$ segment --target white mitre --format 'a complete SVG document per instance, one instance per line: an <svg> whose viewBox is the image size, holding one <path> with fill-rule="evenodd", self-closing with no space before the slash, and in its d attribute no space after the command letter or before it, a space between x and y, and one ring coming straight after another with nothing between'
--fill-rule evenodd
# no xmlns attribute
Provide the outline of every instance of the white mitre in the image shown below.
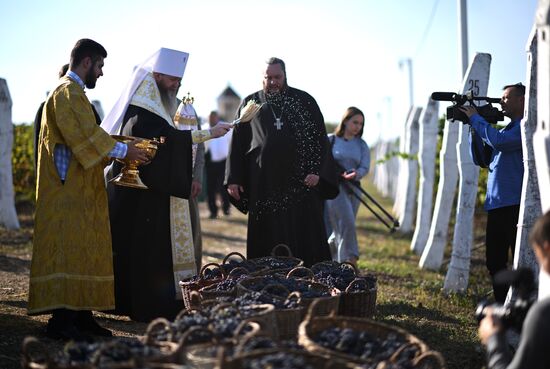
<svg viewBox="0 0 550 369"><path fill-rule="evenodd" d="M137 89L148 74L154 72L160 73L176 77L182 78L184 74L189 54L181 51L165 48L161 48L135 68L129 81L118 100L114 106L101 123L101 127L109 134L118 134L125 114L129 104Z"/></svg>

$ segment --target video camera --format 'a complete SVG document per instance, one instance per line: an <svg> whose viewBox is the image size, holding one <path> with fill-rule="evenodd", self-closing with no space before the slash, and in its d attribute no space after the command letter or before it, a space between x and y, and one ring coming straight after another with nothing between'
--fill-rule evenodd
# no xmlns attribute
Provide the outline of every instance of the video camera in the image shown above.
<svg viewBox="0 0 550 369"><path fill-rule="evenodd" d="M512 328L520 332L523 322L528 311L536 299L533 295L535 288L535 282L532 270L528 268L520 268L516 270L503 270L495 275L495 284L516 287L517 295L517 299L507 306L496 303L490 305L487 301L483 301L478 304L475 315L478 323L486 316L486 308L491 306L493 317L499 320L505 329Z"/></svg>
<svg viewBox="0 0 550 369"><path fill-rule="evenodd" d="M474 96L473 92L471 90L463 95L450 92L434 92L430 95L432 99L438 101L448 101L453 102L453 105L447 107L447 119L453 122L456 120L469 124L469 117L458 108L464 105L468 101L472 106L474 101L486 101L488 104L481 106L475 106L479 114L489 123L495 123L504 120L504 114L497 108L492 106L491 104L500 102L500 98L495 98Z"/></svg>

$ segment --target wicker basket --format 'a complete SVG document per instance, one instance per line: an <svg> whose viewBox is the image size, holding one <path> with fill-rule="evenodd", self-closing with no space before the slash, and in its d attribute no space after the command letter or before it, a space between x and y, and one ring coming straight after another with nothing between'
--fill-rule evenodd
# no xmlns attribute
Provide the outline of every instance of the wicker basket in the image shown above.
<svg viewBox="0 0 550 369"><path fill-rule="evenodd" d="M352 365L336 358L331 358L311 353L305 351L285 349L275 348L277 349L270 349L258 350L248 353L239 355L229 359L225 358L221 361L220 369L240 369L247 368L249 363L253 360L261 359L265 359L272 355L283 354L301 358L307 367L319 369L353 369Z"/></svg>
<svg viewBox="0 0 550 369"><path fill-rule="evenodd" d="M415 345L418 349L419 355L413 359L412 363L419 361L421 356L430 351L426 344L415 336L400 328L377 322L363 318L343 317L334 315L328 316L312 316L311 312L316 309L315 304L310 309L304 321L300 324L298 341L302 345L310 352L337 358L358 364L373 364L376 362L372 359L361 359L360 357L344 353L334 349L327 348L317 343L313 338L320 332L326 329L332 328L351 329L357 331L364 331L379 338L385 338L390 334L394 334L405 343L386 361L391 362L405 346ZM425 359L432 364L421 364L433 366L418 366L432 369L444 369L444 361L430 360ZM442 359L441 355L431 354L425 356L437 356Z"/></svg>
<svg viewBox="0 0 550 369"><path fill-rule="evenodd" d="M350 283L344 292L343 291L340 297L340 303L338 313L339 315L355 317L361 317L372 318L375 312L377 295L377 289L376 287L369 290L353 292L351 292L355 284L360 282L361 278L357 278Z"/></svg>
<svg viewBox="0 0 550 369"><path fill-rule="evenodd" d="M181 288L184 305L186 309L192 309L192 305L190 295L192 291L197 291L203 288L219 282L224 279L224 274L223 270L219 264L215 263L208 263L202 267L198 275L198 280L191 279L178 282ZM205 273L209 267L214 267L219 269L222 276L218 278L208 279L205 278Z"/></svg>
<svg viewBox="0 0 550 369"><path fill-rule="evenodd" d="M217 289L219 284L225 282L230 279L236 279L243 275L247 275L249 272L245 268L241 267L236 267L230 271L224 281L221 281L206 287L204 287L199 290L200 296L202 300L208 300L215 299L219 297L237 297L237 289L236 285L230 290L225 291Z"/></svg>
<svg viewBox="0 0 550 369"><path fill-rule="evenodd" d="M287 245L283 244L279 244L274 246L271 252L271 256L262 257L258 258L250 259L250 261L255 263L261 266L266 266L272 261L278 262L282 262L285 264L290 265L290 267L280 268L272 268L268 267L264 274L273 274L275 273L286 274L295 267L302 266L304 262L300 258L293 257L292 253L290 249ZM284 250L286 253L286 255L277 255L277 250Z"/></svg>
<svg viewBox="0 0 550 369"><path fill-rule="evenodd" d="M309 280L300 278L295 279L308 284L308 288L327 293L329 295L316 298L304 298L302 295L301 302L302 306L306 308L310 305L312 301L316 300L320 301L317 313L321 315L327 315L332 311L337 311L338 309L340 291L337 289L326 286L326 285ZM260 292L253 286L263 280L263 278L270 278L267 276L254 277L243 280L237 286L237 295L241 295L250 291L255 291ZM292 278L291 276L286 278ZM288 292L294 292L293 290Z"/></svg>
<svg viewBox="0 0 550 369"><path fill-rule="evenodd" d="M236 256L241 259L238 266L234 267L243 267L247 270L249 275L253 276L262 275L268 270L268 267L260 266L252 262L247 260L245 256L238 252L231 252L226 255L222 261L221 268L225 274L229 274L233 268L230 268L229 264L232 257ZM251 266L254 270L249 269Z"/></svg>

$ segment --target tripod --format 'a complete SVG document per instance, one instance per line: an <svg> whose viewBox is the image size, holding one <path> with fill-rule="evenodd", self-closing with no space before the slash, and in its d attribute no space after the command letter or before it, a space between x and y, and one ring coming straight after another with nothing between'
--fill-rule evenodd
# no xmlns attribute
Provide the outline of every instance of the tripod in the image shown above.
<svg viewBox="0 0 550 369"><path fill-rule="evenodd" d="M395 232L395 231L399 226L399 222L394 218L369 194L363 189L358 181L349 180L343 180L344 185L352 195L356 197L375 217L387 227L388 227L391 233ZM361 195L362 194L369 200L381 211L392 224L391 226L375 209L373 209ZM356 192L355 188L361 192L359 193Z"/></svg>

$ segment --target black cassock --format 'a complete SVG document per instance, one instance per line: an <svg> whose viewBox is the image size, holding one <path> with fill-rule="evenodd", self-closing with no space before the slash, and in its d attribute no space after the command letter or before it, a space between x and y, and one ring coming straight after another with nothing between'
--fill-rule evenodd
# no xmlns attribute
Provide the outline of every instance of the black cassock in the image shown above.
<svg viewBox="0 0 550 369"><path fill-rule="evenodd" d="M124 123L137 114L138 119L132 130L132 136L147 138L156 138L165 137L165 145L160 145L154 158L150 163L139 167L140 177L149 189L137 189L109 184L108 188L114 265L116 313L130 316L133 320L146 321L159 317L173 318L183 307L182 300L176 300L176 294L172 262L170 219L170 196L189 198L192 178L192 141L190 131L178 131L159 116L139 107L130 104L124 118ZM116 162L112 175L118 175L122 166Z"/></svg>
<svg viewBox="0 0 550 369"><path fill-rule="evenodd" d="M308 267L317 262L331 259L323 218L323 200L333 198L338 194L337 173L327 137L322 114L315 100L305 92L289 87L282 93L269 97L261 90L245 98L238 112L252 99L264 104L258 115L249 123L241 123L234 130L226 168L226 177L225 184L239 184L245 188L240 201L231 200L238 209L245 213L249 212L247 244L247 258L253 258L269 255L273 247L280 243L288 245L294 256L303 260ZM307 174L316 174L320 176L319 184L313 188L309 188L303 183ZM278 117L282 124L277 124Z"/></svg>

